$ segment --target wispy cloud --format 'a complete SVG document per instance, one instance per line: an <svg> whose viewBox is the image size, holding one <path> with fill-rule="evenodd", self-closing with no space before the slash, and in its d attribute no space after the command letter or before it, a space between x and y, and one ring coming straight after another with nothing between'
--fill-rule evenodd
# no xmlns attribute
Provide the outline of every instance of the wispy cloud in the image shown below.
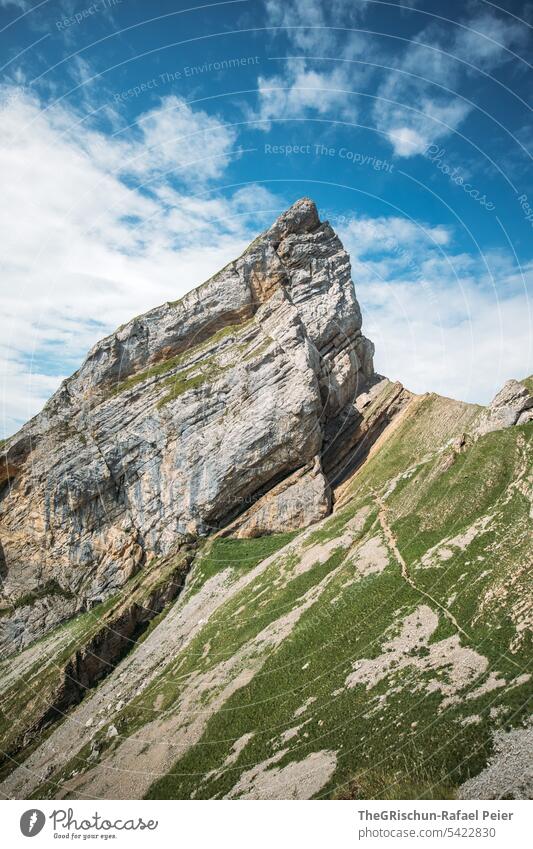
<svg viewBox="0 0 533 849"><path fill-rule="evenodd" d="M282 118L296 118L308 115L326 116L334 113L339 120L355 121L357 116L356 98L349 93L354 80L348 80L345 68L337 67L330 71L317 71L308 68L305 62L293 61L286 66L284 74L271 77L259 77L258 84L259 110L255 117L265 122L264 128L267 129L271 120Z"/></svg>
<svg viewBox="0 0 533 849"><path fill-rule="evenodd" d="M422 30L416 38L408 44L394 63L395 69L389 72L379 86L373 111L376 127L386 135L398 156L407 157L422 153L429 145L453 133L472 111L473 105L457 95L464 77L478 75L476 68L488 73L512 58L511 49L519 49L525 42L528 33L516 21L500 18L489 12L482 12L464 19L459 27L434 23Z"/></svg>
<svg viewBox="0 0 533 849"><path fill-rule="evenodd" d="M30 3L26 0L0 0L0 7L6 8L7 7L13 6L23 11L27 11L30 7Z"/></svg>
<svg viewBox="0 0 533 849"><path fill-rule="evenodd" d="M356 89L365 73L363 68L353 65L341 64L325 69L317 59L334 57L348 59L363 56L369 47L361 35L350 30L361 18L367 6L367 2L354 3L350 0L334 0L329 4L316 0L266 0L266 25L274 28L273 36L280 37L289 45L289 58L284 62L283 71L272 76L261 75L258 79L258 108L256 116L265 121L265 129L273 118L297 118L308 115L333 115L342 120L355 121L358 113L356 97L350 93Z"/></svg>
<svg viewBox="0 0 533 849"><path fill-rule="evenodd" d="M459 129L474 107L461 93L465 79L479 81L480 71L489 74L504 63L513 60L513 53L523 48L527 40L527 29L512 18L499 16L491 10L469 12L456 24L436 20L425 26L408 42L369 38L349 29L357 26L369 7L368 3L356 4L340 0L328 4L314 0L298 3L266 0L268 25L284 28L280 31L301 61L287 60L283 71L269 78L264 75L258 79L259 115L266 121L279 117L298 117L312 114L329 115L346 120L356 120L360 112L355 91L365 90L372 95L370 113L377 130L388 140L397 156L406 157L422 154L430 144L441 140ZM325 66L322 59L339 60L338 64Z"/></svg>
<svg viewBox="0 0 533 849"><path fill-rule="evenodd" d="M326 55L338 46L340 30L355 25L365 13L368 3L364 0L332 0L328 3L318 0L266 0L267 26L285 28L285 35L293 47L303 51L321 52Z"/></svg>

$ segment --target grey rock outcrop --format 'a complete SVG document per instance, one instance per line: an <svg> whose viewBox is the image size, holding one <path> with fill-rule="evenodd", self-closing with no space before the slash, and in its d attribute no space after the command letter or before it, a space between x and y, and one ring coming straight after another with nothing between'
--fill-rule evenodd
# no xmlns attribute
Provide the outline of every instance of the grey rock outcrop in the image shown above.
<svg viewBox="0 0 533 849"><path fill-rule="evenodd" d="M166 554L179 538L217 531L247 513L237 533L249 535L301 527L324 516L330 509L329 485L321 459L326 446L334 452L336 432L354 412L354 400L373 378L373 345L361 334L361 315L351 279L349 258L328 222L320 222L314 202L303 198L287 211L236 260L178 302L168 303L132 320L92 348L80 369L64 383L39 414L4 444L0 461L0 562L2 577L0 648L7 652L23 647L66 618L110 596L156 556Z"/></svg>
<svg viewBox="0 0 533 849"><path fill-rule="evenodd" d="M524 424L533 419L533 395L523 383L515 380L508 380L494 398L489 406L482 413L476 427L476 434L480 435L519 424Z"/></svg>

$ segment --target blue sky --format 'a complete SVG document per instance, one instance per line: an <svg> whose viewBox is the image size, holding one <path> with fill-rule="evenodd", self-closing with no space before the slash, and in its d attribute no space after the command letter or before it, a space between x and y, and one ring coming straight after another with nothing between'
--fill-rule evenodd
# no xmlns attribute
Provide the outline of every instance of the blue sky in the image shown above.
<svg viewBox="0 0 533 849"><path fill-rule="evenodd" d="M311 196L338 231L351 255L354 282L363 313L365 333L376 343L376 368L417 392L432 390L484 404L506 379L532 373L533 196L531 86L532 2L383 2L376 0L239 0L223 3L57 0L0 0L1 77L0 84L0 130L2 307L0 339L0 437L11 433L40 407L98 339L135 314L185 293L235 256L288 205L301 196Z"/></svg>

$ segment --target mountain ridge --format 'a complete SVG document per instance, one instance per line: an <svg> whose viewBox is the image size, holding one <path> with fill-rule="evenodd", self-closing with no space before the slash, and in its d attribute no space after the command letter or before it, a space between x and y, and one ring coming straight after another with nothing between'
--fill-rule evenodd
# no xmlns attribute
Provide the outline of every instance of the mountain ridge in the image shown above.
<svg viewBox="0 0 533 849"><path fill-rule="evenodd" d="M509 381L487 409L429 393L417 395L373 372L371 343L364 339L347 254L310 199L301 199L235 261L205 283L217 330L186 350L178 350L186 325L201 334L206 312L194 291L191 323L171 303L134 319L91 349L85 363L46 409L3 447L4 485L0 495L0 536L5 607L0 622L4 651L19 651L0 664L1 791L9 798L306 798L325 795L346 798L438 798L483 792L520 798L532 791L525 771L533 740L526 713L531 645L530 550L532 517L533 395L529 380ZM512 744L514 760L504 779L489 763ZM82 398L67 430L60 414L64 395ZM209 424L195 455L194 438ZM136 520L123 526L126 505ZM235 303L246 307L234 324Z"/></svg>

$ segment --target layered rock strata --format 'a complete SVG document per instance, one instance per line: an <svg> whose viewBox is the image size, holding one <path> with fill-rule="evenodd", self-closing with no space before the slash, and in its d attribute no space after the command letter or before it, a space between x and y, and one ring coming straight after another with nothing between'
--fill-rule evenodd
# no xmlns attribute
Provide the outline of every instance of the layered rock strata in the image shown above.
<svg viewBox="0 0 533 849"><path fill-rule="evenodd" d="M0 467L0 564L2 579L0 646L5 652L22 648L61 621L111 596L156 555L166 554L183 535L201 536L226 526L243 513L249 514L237 532L245 536L302 527L326 515L331 506L330 484L321 461L325 446L334 455L336 432L354 418L354 399L373 380L373 345L361 334L361 315L351 278L349 257L329 223L320 221L314 202L303 198L290 208L235 261L179 301L163 305L132 320L92 348L80 369L62 385L41 412L3 445Z"/></svg>

